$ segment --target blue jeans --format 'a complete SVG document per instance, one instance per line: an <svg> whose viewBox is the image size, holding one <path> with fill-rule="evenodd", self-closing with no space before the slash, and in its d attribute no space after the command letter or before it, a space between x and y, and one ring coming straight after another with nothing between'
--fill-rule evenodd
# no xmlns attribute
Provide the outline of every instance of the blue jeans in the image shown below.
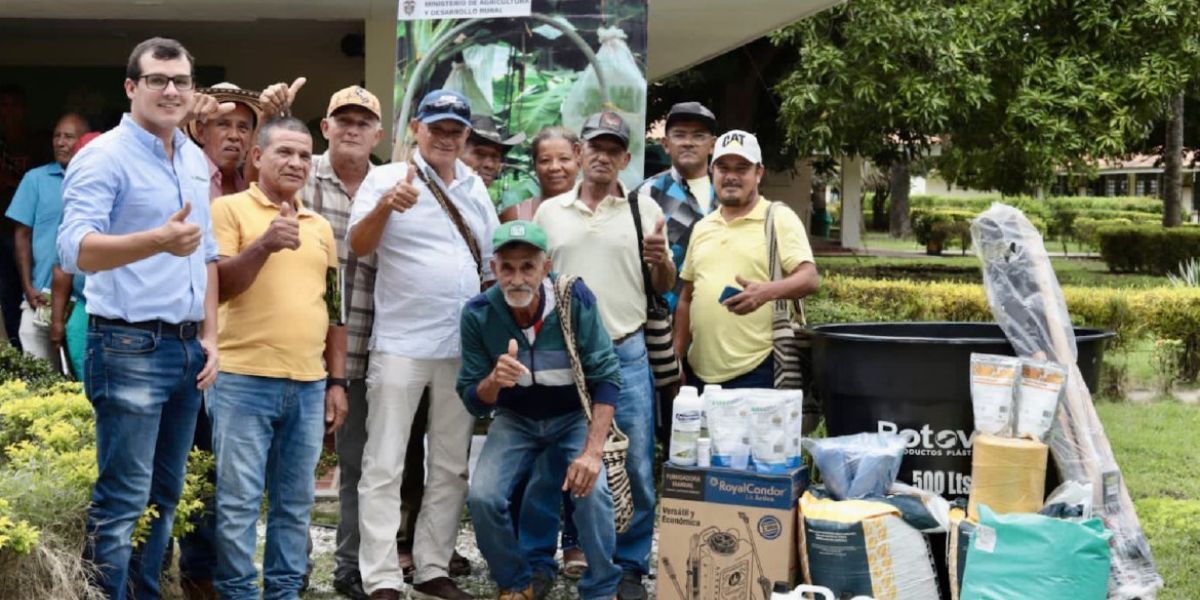
<svg viewBox="0 0 1200 600"><path fill-rule="evenodd" d="M559 546L558 533L561 525L561 547L565 550L579 547L578 532L573 522L574 502L569 492L561 492L559 501L555 500L553 492L561 487L561 480L557 484L549 470L549 459L544 455L538 460L528 479L518 482L512 500L513 507L518 507L513 514L515 527L522 550L528 558L534 571L547 573L552 576L557 574L558 566L555 560L555 555ZM537 481L537 488L530 488L531 481Z"/></svg>
<svg viewBox="0 0 1200 600"><path fill-rule="evenodd" d="M169 544L175 509L182 491L187 459L201 398L195 380L206 359L197 339L179 339L137 329L111 325L93 325L88 329L84 384L95 413L98 476L87 515L88 540L83 555L96 565L95 583L111 600L159 598L159 580L165 548ZM130 540L135 524L148 504L154 504L159 516L151 522L149 533L135 553Z"/></svg>
<svg viewBox="0 0 1200 600"><path fill-rule="evenodd" d="M630 442L626 465L632 489L634 516L629 528L617 537L615 562L626 572L642 576L648 574L655 515L656 491L654 479L654 385L643 334L639 332L614 347L620 362L622 381L620 398L616 408L615 420ZM562 480L543 476L536 470L526 493L525 508L522 512L521 545L529 554L531 561L538 570L553 570L556 538L559 524L559 501L551 492L561 488Z"/></svg>
<svg viewBox="0 0 1200 600"><path fill-rule="evenodd" d="M217 565L214 584L224 600L259 599L255 564L256 530L264 489L268 495L267 533L263 566L263 599L297 599L307 567L308 530L315 491L315 472L324 434L324 381L300 382L287 379L249 376L220 372L210 395L208 407L213 428L213 444L217 467Z"/></svg>
<svg viewBox="0 0 1200 600"><path fill-rule="evenodd" d="M518 483L526 479L540 456L548 455L546 475L560 484L551 493L550 505L560 503L560 488L568 466L581 452L586 442L588 424L581 411L542 420L529 419L501 407L497 412L473 475L468 501L479 549L489 564L491 574L501 589L520 590L531 584L532 566L518 544L514 534L511 497ZM584 600L607 600L615 594L622 573L613 561L616 539L611 496L602 472L592 491L582 498L576 498L573 518L579 533L579 540L590 567L578 583L579 596Z"/></svg>
<svg viewBox="0 0 1200 600"><path fill-rule="evenodd" d="M190 519L194 529L184 537L179 538L179 568L182 579L194 581L211 580L217 563L215 498L207 498L201 511ZM195 448L212 453L213 448L211 424L206 403L202 403L202 407L197 419L193 443ZM208 480L215 485L216 476L215 468L207 474Z"/></svg>

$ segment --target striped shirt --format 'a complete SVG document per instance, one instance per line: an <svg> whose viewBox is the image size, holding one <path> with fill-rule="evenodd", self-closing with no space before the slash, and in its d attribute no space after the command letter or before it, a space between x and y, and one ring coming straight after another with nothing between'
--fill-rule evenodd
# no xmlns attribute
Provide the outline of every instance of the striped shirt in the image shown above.
<svg viewBox="0 0 1200 600"><path fill-rule="evenodd" d="M339 263L344 273L343 305L346 311L348 344L347 363L347 376L351 379L363 379L366 375L368 348L374 317L374 291L376 275L376 257L374 253L362 258L356 257L348 249L347 234L353 198L339 179L327 153L313 156L310 177L302 193L302 200L331 224L337 244ZM375 167L369 164L368 171Z"/></svg>

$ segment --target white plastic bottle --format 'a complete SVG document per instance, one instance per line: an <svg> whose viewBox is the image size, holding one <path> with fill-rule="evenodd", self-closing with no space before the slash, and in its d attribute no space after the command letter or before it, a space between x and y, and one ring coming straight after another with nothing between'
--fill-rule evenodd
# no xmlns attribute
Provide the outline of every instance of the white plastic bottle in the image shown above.
<svg viewBox="0 0 1200 600"><path fill-rule="evenodd" d="M703 403L698 395L696 388L691 386L682 386L674 401L673 407L671 435L668 454L670 463L682 466L695 466L697 462L697 441L701 434L701 416L703 412Z"/></svg>
<svg viewBox="0 0 1200 600"><path fill-rule="evenodd" d="M706 384L703 389L703 394L701 397L701 437L709 437L707 417L704 411L704 407L707 404L702 400L712 391L717 390L721 390L722 386L718 384Z"/></svg>

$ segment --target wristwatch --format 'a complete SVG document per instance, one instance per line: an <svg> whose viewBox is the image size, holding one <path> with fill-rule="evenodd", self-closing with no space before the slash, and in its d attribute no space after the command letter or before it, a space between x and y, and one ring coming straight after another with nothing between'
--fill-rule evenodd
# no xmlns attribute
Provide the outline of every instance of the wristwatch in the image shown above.
<svg viewBox="0 0 1200 600"><path fill-rule="evenodd" d="M347 390L350 382L348 378L327 377L326 382L326 388L328 389L334 386L339 386L343 388L343 390Z"/></svg>

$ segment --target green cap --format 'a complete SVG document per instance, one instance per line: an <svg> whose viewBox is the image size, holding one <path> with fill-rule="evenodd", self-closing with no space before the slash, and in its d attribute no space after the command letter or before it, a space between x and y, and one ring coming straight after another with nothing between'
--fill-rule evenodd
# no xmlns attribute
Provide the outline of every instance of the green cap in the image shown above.
<svg viewBox="0 0 1200 600"><path fill-rule="evenodd" d="M547 235L541 227L531 222L522 220L517 220L501 224L496 230L493 236L493 248L495 252L500 251L504 246L515 243L522 243L531 245L543 251L548 251Z"/></svg>

